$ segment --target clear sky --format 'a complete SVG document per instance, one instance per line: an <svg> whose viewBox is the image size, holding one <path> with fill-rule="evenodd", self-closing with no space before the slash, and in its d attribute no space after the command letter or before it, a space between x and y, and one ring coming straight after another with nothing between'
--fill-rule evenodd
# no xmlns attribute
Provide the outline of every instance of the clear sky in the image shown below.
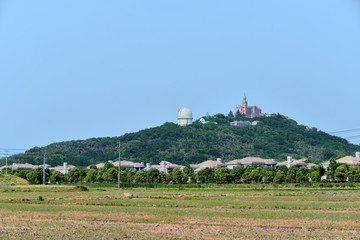
<svg viewBox="0 0 360 240"><path fill-rule="evenodd" d="M278 112L291 118L302 124L315 127L326 132L360 128L359 94L360 86L360 0L313 0L291 1L287 0L227 1L165 1L65 0L0 0L0 148L17 148L26 149L36 146L41 147L54 142L119 135L161 125L165 122L176 122L178 110L183 106L190 107L196 119L207 114L226 113L240 105L245 92L250 105L257 105L265 112ZM353 138L351 142L359 144L360 138ZM348 136L360 134L352 131Z"/></svg>

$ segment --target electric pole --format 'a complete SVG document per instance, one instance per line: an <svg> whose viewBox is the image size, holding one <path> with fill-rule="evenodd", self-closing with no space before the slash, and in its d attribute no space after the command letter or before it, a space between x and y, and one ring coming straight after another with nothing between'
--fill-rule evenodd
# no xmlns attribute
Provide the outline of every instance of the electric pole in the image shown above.
<svg viewBox="0 0 360 240"><path fill-rule="evenodd" d="M7 176L8 166L8 152L7 149L5 155L6 153L6 174Z"/></svg>
<svg viewBox="0 0 360 240"><path fill-rule="evenodd" d="M43 185L45 185L45 153L43 156Z"/></svg>
<svg viewBox="0 0 360 240"><path fill-rule="evenodd" d="M118 189L120 189L120 170L121 164L120 160L121 156L121 143L122 142L118 141L119 145L119 161L118 176Z"/></svg>

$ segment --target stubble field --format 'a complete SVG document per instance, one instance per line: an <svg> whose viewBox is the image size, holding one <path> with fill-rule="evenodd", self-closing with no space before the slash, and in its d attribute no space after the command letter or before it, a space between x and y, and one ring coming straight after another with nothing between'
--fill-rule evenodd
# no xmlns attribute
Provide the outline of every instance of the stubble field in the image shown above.
<svg viewBox="0 0 360 240"><path fill-rule="evenodd" d="M239 185L224 185L201 188L127 188L119 190L114 187L89 187L89 191L72 191L73 186L28 186L0 189L0 239L360 239L360 186L350 187L315 188L295 187L277 187L254 185L247 186Z"/></svg>

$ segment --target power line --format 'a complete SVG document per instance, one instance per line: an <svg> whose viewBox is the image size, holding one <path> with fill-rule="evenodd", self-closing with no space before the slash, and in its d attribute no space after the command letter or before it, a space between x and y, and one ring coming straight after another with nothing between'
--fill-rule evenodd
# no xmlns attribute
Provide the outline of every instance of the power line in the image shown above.
<svg viewBox="0 0 360 240"><path fill-rule="evenodd" d="M346 139L359 138L360 136L360 135L356 135L354 136L346 137Z"/></svg>
<svg viewBox="0 0 360 240"><path fill-rule="evenodd" d="M351 132L360 131L360 128L357 128L355 129L344 130L340 131L330 132L327 134L338 134L347 133Z"/></svg>
<svg viewBox="0 0 360 240"><path fill-rule="evenodd" d="M25 151L29 149L12 148L1 148L0 146L0 150L14 150Z"/></svg>

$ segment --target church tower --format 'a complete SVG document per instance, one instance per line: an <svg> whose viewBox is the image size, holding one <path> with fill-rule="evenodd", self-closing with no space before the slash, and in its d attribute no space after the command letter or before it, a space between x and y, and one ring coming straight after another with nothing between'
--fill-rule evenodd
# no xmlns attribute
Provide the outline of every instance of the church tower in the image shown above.
<svg viewBox="0 0 360 240"><path fill-rule="evenodd" d="M242 104L242 112L240 112L246 116L247 114L248 105L245 93L244 96Z"/></svg>

